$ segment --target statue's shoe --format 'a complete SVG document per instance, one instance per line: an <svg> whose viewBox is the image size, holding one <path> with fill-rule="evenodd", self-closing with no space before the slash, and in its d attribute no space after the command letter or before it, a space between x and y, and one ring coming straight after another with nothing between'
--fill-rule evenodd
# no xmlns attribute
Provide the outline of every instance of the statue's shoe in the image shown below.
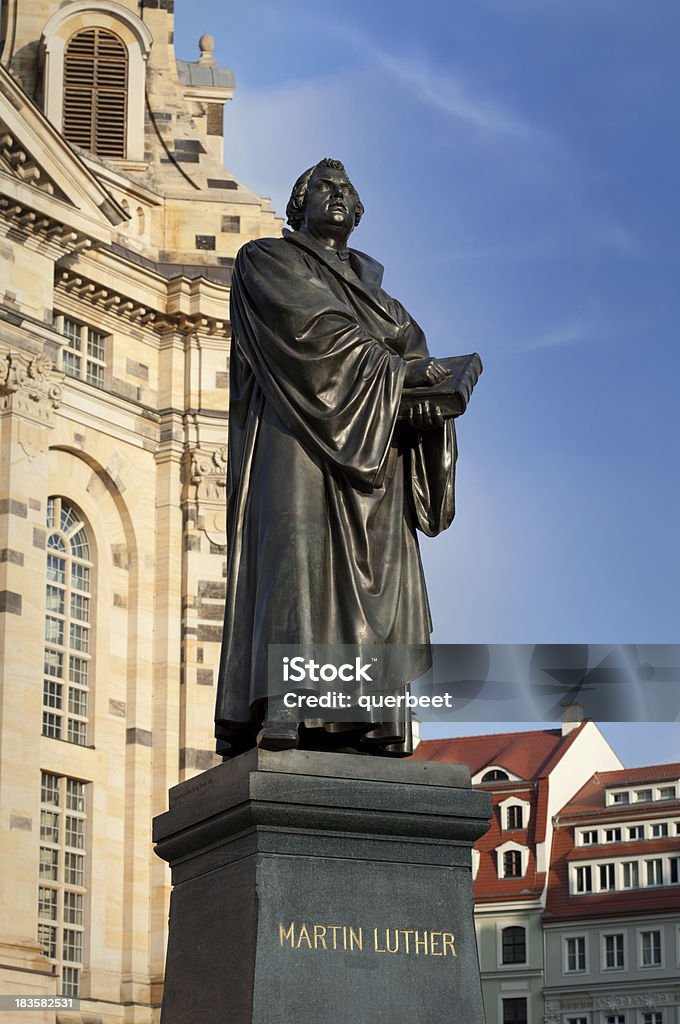
<svg viewBox="0 0 680 1024"><path fill-rule="evenodd" d="M258 748L276 751L298 748L299 740L297 723L271 720L265 720L256 740Z"/></svg>

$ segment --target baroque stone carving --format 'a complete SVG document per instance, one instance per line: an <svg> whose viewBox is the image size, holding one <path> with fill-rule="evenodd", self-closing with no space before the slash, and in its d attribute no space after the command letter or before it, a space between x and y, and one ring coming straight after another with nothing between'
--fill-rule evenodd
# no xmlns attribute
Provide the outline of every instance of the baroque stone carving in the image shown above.
<svg viewBox="0 0 680 1024"><path fill-rule="evenodd" d="M0 411L12 410L46 422L50 422L54 411L59 407L62 395L61 382L64 376L55 374L52 360L43 354L27 359L11 352L0 358Z"/></svg>
<svg viewBox="0 0 680 1024"><path fill-rule="evenodd" d="M190 480L194 494L189 496L197 503L197 526L203 530L211 543L221 546L225 545L226 520L225 497L226 482L227 450L226 445L213 450L194 449L190 453Z"/></svg>

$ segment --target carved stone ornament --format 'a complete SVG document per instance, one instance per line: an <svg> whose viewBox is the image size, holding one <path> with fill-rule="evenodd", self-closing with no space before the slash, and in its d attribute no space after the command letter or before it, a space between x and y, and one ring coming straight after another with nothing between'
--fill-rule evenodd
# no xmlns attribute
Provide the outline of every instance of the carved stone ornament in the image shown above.
<svg viewBox="0 0 680 1024"><path fill-rule="evenodd" d="M547 1015L552 1015L559 1014L560 1006L559 1000L551 999L546 999L545 1004L545 1010Z"/></svg>
<svg viewBox="0 0 680 1024"><path fill-rule="evenodd" d="M191 451L190 475L191 483L195 489L194 499L197 504L197 525L204 530L210 542L216 545L224 546L226 529L226 483L227 449L225 445L217 449L208 451L197 449Z"/></svg>
<svg viewBox="0 0 680 1024"><path fill-rule="evenodd" d="M14 411L48 423L51 421L53 412L59 407L61 400L63 374L56 374L51 359L45 355L39 355L28 359L11 352L0 357L0 411Z"/></svg>

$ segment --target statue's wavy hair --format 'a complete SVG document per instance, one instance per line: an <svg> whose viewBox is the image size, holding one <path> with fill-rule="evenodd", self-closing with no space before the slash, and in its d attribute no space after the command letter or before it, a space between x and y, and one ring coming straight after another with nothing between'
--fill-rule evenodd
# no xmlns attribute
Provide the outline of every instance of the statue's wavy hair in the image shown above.
<svg viewBox="0 0 680 1024"><path fill-rule="evenodd" d="M295 230L299 229L303 221L304 206L309 182L314 171L318 168L327 167L340 171L346 175L346 171L342 162L331 158L324 158L315 165L306 170L297 180L294 185L286 209L287 223ZM364 207L356 190L352 184L356 199L355 220L355 227L358 225L364 212Z"/></svg>

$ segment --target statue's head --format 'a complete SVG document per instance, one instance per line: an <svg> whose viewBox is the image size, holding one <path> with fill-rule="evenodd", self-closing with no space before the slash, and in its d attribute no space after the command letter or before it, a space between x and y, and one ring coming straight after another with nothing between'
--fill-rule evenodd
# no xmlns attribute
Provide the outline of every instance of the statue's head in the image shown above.
<svg viewBox="0 0 680 1024"><path fill-rule="evenodd" d="M305 223L306 213L316 214L317 197L316 192L327 187L336 187L342 190L353 208L353 222L350 222L348 232L358 225L364 212L364 207L355 188L348 179L344 166L340 161L325 157L320 162L306 170L295 182L286 210L288 224L296 231ZM312 199L307 197L311 185L314 192L314 210L312 211Z"/></svg>

